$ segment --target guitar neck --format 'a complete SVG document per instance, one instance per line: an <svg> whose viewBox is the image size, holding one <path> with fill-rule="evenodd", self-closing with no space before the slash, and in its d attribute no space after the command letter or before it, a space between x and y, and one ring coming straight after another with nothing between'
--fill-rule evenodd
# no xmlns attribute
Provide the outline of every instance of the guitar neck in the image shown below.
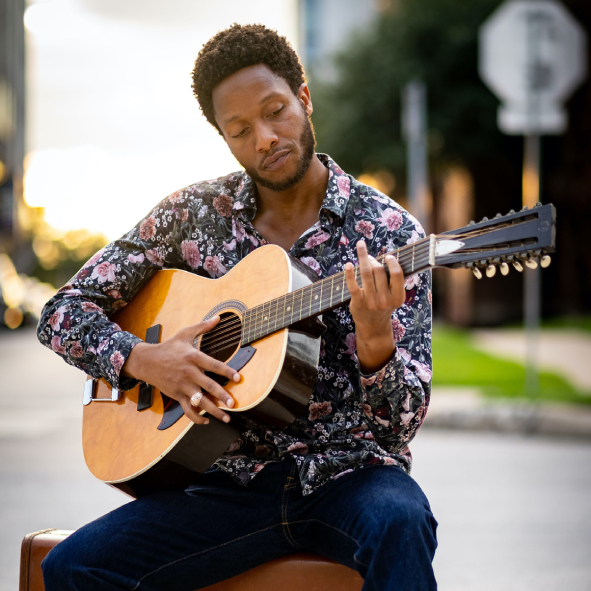
<svg viewBox="0 0 591 591"><path fill-rule="evenodd" d="M241 345L245 345L312 317L319 315L349 302L351 298L346 282L345 273L341 272L317 281L312 284L250 309L244 315ZM434 237L424 239L377 257L378 261L386 266L385 257L390 254L398 260L405 277L421 272L430 268L433 262L435 244ZM360 267L356 266L354 270L357 283L361 286Z"/></svg>

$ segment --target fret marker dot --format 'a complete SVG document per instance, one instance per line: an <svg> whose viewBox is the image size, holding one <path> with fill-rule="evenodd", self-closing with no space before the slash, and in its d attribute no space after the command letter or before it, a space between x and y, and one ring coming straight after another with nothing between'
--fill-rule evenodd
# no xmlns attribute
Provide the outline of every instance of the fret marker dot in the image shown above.
<svg viewBox="0 0 591 591"><path fill-rule="evenodd" d="M268 317L266 316L265 315L264 320L267 320Z"/></svg>
<svg viewBox="0 0 591 591"><path fill-rule="evenodd" d="M318 295L317 296L316 294L315 299L318 299Z"/></svg>
<svg viewBox="0 0 591 591"><path fill-rule="evenodd" d="M287 307L287 311L290 311L291 308L289 307Z"/></svg>
<svg viewBox="0 0 591 591"><path fill-rule="evenodd" d="M337 292L340 288L340 287L339 285L336 289L337 289Z"/></svg>

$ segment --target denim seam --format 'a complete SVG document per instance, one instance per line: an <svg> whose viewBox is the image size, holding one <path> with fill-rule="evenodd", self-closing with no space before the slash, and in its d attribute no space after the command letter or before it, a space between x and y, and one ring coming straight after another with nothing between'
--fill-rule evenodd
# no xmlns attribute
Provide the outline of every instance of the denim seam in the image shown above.
<svg viewBox="0 0 591 591"><path fill-rule="evenodd" d="M144 579L166 568L183 561L208 552L214 550L215 550L233 543L249 537L272 529L283 524L275 524L275 525L253 532L210 548L188 555L165 564L141 577L132 589L132 591L136 590Z"/></svg>
<svg viewBox="0 0 591 591"><path fill-rule="evenodd" d="M310 522L317 522L329 528L337 531L346 537L355 542L359 549L362 545L354 538L345 532L334 526L325 523L318 519L314 518L315 519L308 519L295 521L291 522L292 526L294 524ZM354 556L353 557L354 561L368 568L369 566L359 560Z"/></svg>
<svg viewBox="0 0 591 591"><path fill-rule="evenodd" d="M287 519L287 509L288 499L286 499L286 492L294 486L288 482L293 479L293 475L295 467L294 465L291 471L286 483L284 487L282 499L282 526L284 535L289 543L297 549L301 549L293 537L289 529L289 525Z"/></svg>

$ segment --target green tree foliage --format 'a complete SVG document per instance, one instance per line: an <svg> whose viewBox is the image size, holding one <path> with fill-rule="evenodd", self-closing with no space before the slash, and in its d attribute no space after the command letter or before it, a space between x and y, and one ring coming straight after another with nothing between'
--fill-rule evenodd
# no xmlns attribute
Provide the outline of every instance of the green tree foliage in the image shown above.
<svg viewBox="0 0 591 591"><path fill-rule="evenodd" d="M478 74L478 28L500 3L496 0L399 0L381 15L371 30L355 38L342 54L337 57L338 82L329 85L312 77L311 84L315 108L314 121L320 150L330 153L339 164L352 174L384 168L394 173L397 178L403 177L406 159L401 129L401 89L409 81L417 78L427 84L431 166L450 161L461 162L469 167L503 150L506 140L497 129L496 118L497 100L481 81Z"/></svg>

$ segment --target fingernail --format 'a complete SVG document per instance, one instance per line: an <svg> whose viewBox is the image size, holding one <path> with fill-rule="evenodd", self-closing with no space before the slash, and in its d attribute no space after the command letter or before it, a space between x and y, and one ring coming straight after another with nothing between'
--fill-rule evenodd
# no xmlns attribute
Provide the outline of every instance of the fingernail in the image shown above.
<svg viewBox="0 0 591 591"><path fill-rule="evenodd" d="M235 382L239 382L241 378L241 377L239 373L235 373L237 374L234 374L233 379Z"/></svg>
<svg viewBox="0 0 591 591"><path fill-rule="evenodd" d="M205 419L204 423L202 424L206 425L209 424L209 419Z"/></svg>
<svg viewBox="0 0 591 591"><path fill-rule="evenodd" d="M223 418L223 422L228 423L230 421L230 417L226 415L224 415Z"/></svg>
<svg viewBox="0 0 591 591"><path fill-rule="evenodd" d="M232 407L234 403L233 399L229 398L226 400L226 404L228 407Z"/></svg>

